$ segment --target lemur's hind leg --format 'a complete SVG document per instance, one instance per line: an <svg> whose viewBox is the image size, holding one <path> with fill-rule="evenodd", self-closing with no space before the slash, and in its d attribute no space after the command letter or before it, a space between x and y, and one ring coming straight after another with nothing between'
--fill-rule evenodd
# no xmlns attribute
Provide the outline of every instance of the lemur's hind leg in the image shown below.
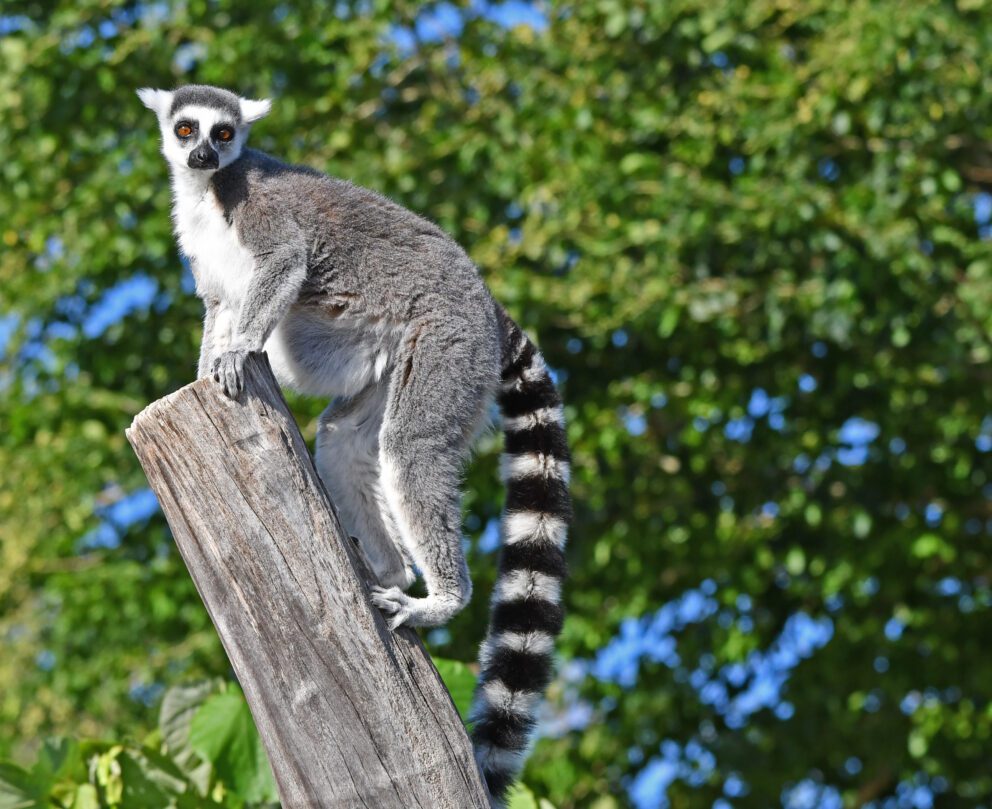
<svg viewBox="0 0 992 809"><path fill-rule="evenodd" d="M409 587L415 578L410 562L403 549L397 528L384 501L380 481L378 438L382 423L387 393L384 384L377 388L371 387L352 398L335 400L320 416L316 441L316 468L329 493L345 530L357 539L379 582L385 586Z"/></svg>
<svg viewBox="0 0 992 809"><path fill-rule="evenodd" d="M469 601L472 589L462 547L460 489L462 469L479 422L483 419L498 378L498 348L494 348L485 329L451 322L443 324L421 323L410 326L390 379L389 398L380 435L380 458L383 491L406 550L425 579L427 597L413 598L395 587L373 590L373 601L386 614L391 629L405 623L417 626L443 625Z"/></svg>

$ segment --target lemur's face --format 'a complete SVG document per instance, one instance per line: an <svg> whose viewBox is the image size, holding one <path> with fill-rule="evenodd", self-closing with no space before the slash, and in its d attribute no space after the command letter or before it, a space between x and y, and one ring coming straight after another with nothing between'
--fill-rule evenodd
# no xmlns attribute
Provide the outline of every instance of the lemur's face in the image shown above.
<svg viewBox="0 0 992 809"><path fill-rule="evenodd" d="M271 102L247 100L221 88L193 85L179 88L172 92L145 88L138 91L139 99L157 114L162 137L162 153L173 168L181 171L211 173L228 165L238 158L243 148L252 123L267 114Z"/></svg>

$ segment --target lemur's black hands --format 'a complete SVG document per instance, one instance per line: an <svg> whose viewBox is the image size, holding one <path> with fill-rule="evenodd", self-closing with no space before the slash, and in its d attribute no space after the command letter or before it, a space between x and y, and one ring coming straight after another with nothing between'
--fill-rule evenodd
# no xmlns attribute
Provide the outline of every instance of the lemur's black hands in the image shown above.
<svg viewBox="0 0 992 809"><path fill-rule="evenodd" d="M222 385L225 393L230 398L236 398L244 388L244 364L249 352L245 349L233 349L224 352L214 361L212 371L213 379Z"/></svg>

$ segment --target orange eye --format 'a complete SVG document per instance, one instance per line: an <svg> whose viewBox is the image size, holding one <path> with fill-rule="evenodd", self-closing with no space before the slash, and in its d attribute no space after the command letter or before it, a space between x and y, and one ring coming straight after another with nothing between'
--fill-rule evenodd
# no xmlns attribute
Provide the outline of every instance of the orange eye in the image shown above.
<svg viewBox="0 0 992 809"><path fill-rule="evenodd" d="M229 142L233 137L233 131L229 128L222 128L217 131L216 136L217 139L224 142Z"/></svg>
<svg viewBox="0 0 992 809"><path fill-rule="evenodd" d="M175 131L177 135L182 138L186 138L193 134L193 129L189 124L181 123L176 126Z"/></svg>

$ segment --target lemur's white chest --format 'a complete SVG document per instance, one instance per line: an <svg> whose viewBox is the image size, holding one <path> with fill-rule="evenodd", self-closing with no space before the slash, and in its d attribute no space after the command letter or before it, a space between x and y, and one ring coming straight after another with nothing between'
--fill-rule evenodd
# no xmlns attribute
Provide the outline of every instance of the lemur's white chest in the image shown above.
<svg viewBox="0 0 992 809"><path fill-rule="evenodd" d="M218 300L222 308L236 311L244 297L254 268L254 257L243 245L234 226L227 221L223 209L209 187L191 187L180 182L173 185L175 195L173 217L177 237L181 250L191 259L198 296Z"/></svg>

